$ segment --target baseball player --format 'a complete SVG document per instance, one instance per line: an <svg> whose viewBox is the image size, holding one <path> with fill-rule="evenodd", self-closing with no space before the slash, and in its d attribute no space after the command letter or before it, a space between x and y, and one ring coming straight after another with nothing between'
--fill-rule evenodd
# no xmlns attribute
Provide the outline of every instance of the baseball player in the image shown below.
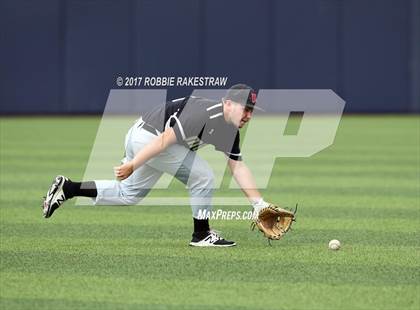
<svg viewBox="0 0 420 310"><path fill-rule="evenodd" d="M114 172L117 180L99 180L84 182L74 182L64 176L57 176L46 195L43 205L43 217L48 218L67 200L77 196L92 197L94 205L134 205L144 198L163 173L169 173L185 184L189 191L194 227L190 245L205 247L228 247L236 245L236 242L226 240L210 228L208 218L199 218L199 214L209 214L212 206L213 183L214 179L213 173L207 162L198 156L195 151L200 147L207 144L213 145L216 151L222 151L226 156L231 173L252 205L256 212L269 205L260 195L251 172L242 160L240 148L240 129L250 120L256 103L256 92L250 87L244 84L238 84L231 87L220 101L215 101L204 98L191 96L170 101L143 115L129 130L125 139L125 157L120 166L114 167Z"/></svg>

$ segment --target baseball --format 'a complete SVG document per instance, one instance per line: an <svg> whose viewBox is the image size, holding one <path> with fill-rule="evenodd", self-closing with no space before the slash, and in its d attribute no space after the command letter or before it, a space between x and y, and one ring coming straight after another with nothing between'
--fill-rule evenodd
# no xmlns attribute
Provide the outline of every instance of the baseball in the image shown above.
<svg viewBox="0 0 420 310"><path fill-rule="evenodd" d="M341 244L339 240L334 239L330 241L328 247L329 245L329 249L334 250L339 250L341 246Z"/></svg>

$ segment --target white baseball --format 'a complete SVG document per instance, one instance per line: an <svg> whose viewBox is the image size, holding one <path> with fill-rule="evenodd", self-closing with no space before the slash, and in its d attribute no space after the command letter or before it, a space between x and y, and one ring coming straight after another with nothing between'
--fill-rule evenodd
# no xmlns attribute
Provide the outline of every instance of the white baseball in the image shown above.
<svg viewBox="0 0 420 310"><path fill-rule="evenodd" d="M339 250L341 246L341 244L339 240L334 239L330 241L328 247L330 248L328 249L335 250Z"/></svg>

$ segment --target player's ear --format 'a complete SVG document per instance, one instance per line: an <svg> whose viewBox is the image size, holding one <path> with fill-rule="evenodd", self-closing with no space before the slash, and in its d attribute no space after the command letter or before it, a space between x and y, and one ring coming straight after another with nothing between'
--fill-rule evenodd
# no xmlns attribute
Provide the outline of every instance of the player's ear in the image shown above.
<svg viewBox="0 0 420 310"><path fill-rule="evenodd" d="M223 109L224 115L229 116L231 112L231 108L232 102L228 99L229 100L223 99Z"/></svg>
<svg viewBox="0 0 420 310"><path fill-rule="evenodd" d="M224 99L224 104L228 107L230 108L232 106L233 102L229 99L225 100L227 99Z"/></svg>

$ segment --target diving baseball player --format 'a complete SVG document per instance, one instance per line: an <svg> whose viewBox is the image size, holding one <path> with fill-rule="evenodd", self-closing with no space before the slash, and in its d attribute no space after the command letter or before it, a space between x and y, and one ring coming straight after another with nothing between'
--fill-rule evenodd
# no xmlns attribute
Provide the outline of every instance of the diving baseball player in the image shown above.
<svg viewBox="0 0 420 310"><path fill-rule="evenodd" d="M74 182L64 176L57 176L46 195L43 205L43 217L48 218L67 200L77 196L92 197L94 205L132 205L144 198L163 173L169 173L185 184L189 190L194 229L190 246L227 247L236 245L236 242L226 240L210 228L208 218L199 218L198 214L208 214L212 206L213 183L214 177L212 171L207 163L194 152L200 147L207 144L213 145L216 151L223 152L226 156L231 173L256 211L269 206L260 195L251 172L242 159L240 148L240 130L251 118L257 98L255 90L244 84L238 84L231 87L219 102L199 97L187 97L167 102L142 116L128 131L125 141L125 157L122 165L113 168L117 180L99 180L84 182Z"/></svg>

